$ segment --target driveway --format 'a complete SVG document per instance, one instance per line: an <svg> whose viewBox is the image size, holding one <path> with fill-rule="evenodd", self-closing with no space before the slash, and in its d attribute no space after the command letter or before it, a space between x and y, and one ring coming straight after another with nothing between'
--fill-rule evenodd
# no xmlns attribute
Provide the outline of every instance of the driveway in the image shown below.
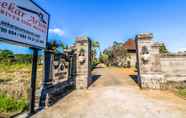
<svg viewBox="0 0 186 118"><path fill-rule="evenodd" d="M186 118L186 101L176 96L172 93L168 91L148 90L141 90L137 85L130 75L134 75L135 74L132 70L128 69L112 68L98 68L92 72L94 81L87 90L78 90L74 91L68 95L63 99L51 107L47 109L42 111L34 116L34 118Z"/></svg>

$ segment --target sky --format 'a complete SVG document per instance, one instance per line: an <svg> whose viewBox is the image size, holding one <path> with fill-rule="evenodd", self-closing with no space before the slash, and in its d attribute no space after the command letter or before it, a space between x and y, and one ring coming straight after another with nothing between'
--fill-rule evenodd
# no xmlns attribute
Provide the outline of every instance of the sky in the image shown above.
<svg viewBox="0 0 186 118"><path fill-rule="evenodd" d="M143 32L150 32L154 34L154 40L164 42L169 50L173 52L180 50L186 49L186 0L36 0L34 1L43 8L49 13L51 17L50 21L49 36L49 40L55 39L60 40L65 43L69 45L73 43L76 36L86 35L95 40L99 41L101 46L101 51L108 47L112 45L113 41L117 41L124 42L130 38L134 38L136 34ZM32 51L23 48L2 44L0 44L0 48L8 48L13 50L17 53L27 53Z"/></svg>

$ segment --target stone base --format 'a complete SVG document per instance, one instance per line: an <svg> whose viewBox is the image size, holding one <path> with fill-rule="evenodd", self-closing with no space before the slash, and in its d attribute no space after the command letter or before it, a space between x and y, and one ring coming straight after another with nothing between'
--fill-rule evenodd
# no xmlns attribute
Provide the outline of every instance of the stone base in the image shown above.
<svg viewBox="0 0 186 118"><path fill-rule="evenodd" d="M145 88L152 89L166 89L166 84L167 82L163 74L161 73L147 73L145 74L141 74L141 87L145 89Z"/></svg>
<svg viewBox="0 0 186 118"><path fill-rule="evenodd" d="M88 85L88 77L82 76L80 76L76 78L76 89L87 89Z"/></svg>
<svg viewBox="0 0 186 118"><path fill-rule="evenodd" d="M168 75L165 75L165 77L167 81L167 87L168 89L181 88L185 88L186 86L186 74L179 73L179 74L172 73L172 75L168 74L170 75L166 74Z"/></svg>

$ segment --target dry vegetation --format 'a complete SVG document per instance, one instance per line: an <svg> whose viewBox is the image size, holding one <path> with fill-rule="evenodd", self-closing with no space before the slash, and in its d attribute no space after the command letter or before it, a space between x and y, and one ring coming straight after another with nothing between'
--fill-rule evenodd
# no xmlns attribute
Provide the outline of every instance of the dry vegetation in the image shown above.
<svg viewBox="0 0 186 118"><path fill-rule="evenodd" d="M25 107L28 102L29 90L31 75L31 68L32 68L31 64L0 64L0 99L0 112L9 112L22 111ZM43 70L42 65L38 65L37 80L37 88L40 88L41 83L43 74ZM9 106L13 104L14 102L14 106Z"/></svg>
<svg viewBox="0 0 186 118"><path fill-rule="evenodd" d="M27 99L29 86L30 85L31 73L31 64L12 64L10 65L0 64L0 92L6 93L8 95L15 98L26 97ZM43 71L42 70L42 65L40 65L38 66L37 79L37 87L38 89L41 83Z"/></svg>

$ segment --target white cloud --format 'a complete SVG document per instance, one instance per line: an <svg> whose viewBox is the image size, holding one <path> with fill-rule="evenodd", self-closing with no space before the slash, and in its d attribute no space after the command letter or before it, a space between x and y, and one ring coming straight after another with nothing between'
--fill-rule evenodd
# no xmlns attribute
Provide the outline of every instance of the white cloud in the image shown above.
<svg viewBox="0 0 186 118"><path fill-rule="evenodd" d="M55 29L49 29L49 33L56 34L60 36L63 36L64 35L64 31L62 29L58 28L53 28Z"/></svg>

